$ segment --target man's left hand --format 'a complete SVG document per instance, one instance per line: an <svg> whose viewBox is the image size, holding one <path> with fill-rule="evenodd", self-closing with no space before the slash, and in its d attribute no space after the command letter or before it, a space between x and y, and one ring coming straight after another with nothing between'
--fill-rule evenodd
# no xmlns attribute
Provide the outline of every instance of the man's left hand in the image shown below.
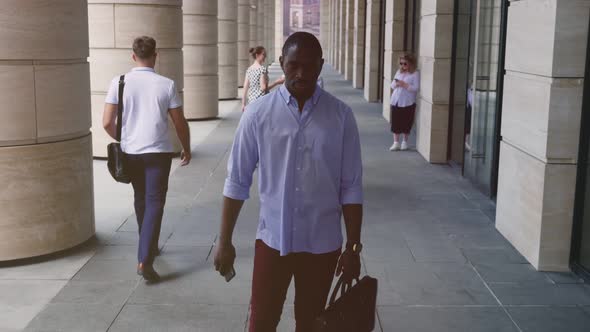
<svg viewBox="0 0 590 332"><path fill-rule="evenodd" d="M345 283L351 283L354 279L358 279L360 276L361 265L360 254L355 253L349 250L345 250L340 257L337 267L336 274L338 276L343 275Z"/></svg>

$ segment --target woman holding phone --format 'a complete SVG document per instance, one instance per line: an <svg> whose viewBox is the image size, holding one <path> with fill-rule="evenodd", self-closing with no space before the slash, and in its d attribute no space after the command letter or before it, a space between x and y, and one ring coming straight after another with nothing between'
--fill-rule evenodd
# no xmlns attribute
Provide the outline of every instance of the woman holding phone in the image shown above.
<svg viewBox="0 0 590 332"><path fill-rule="evenodd" d="M420 87L420 77L416 67L416 59L412 54L406 53L399 57L399 69L396 73L390 89L391 93L390 114L391 129L394 139L393 145L390 147L390 151L404 150L408 149L407 141L414 122L417 94ZM400 135L403 137L400 146Z"/></svg>

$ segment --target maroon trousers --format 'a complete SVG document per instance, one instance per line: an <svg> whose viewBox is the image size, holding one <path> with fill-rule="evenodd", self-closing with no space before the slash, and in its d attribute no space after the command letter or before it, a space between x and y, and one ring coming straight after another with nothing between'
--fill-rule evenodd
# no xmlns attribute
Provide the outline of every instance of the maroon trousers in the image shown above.
<svg viewBox="0 0 590 332"><path fill-rule="evenodd" d="M292 278L295 278L295 310L296 332L310 332L313 321L325 307L328 295L329 295L336 267L340 254L340 250L325 254L296 253L281 257L279 251L272 249L261 240L257 240L255 247L254 270L253 276L249 332L274 332L278 326L287 292Z"/></svg>
<svg viewBox="0 0 590 332"><path fill-rule="evenodd" d="M405 107L401 107L390 105L390 117L391 131L396 134L409 134L412 128L414 122L415 114L416 104Z"/></svg>

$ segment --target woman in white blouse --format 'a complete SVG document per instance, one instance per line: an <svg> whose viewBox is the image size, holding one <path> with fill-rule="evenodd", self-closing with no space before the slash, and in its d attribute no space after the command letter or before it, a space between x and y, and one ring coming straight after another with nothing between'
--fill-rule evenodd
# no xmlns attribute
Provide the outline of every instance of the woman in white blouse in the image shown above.
<svg viewBox="0 0 590 332"><path fill-rule="evenodd" d="M407 141L414 122L417 95L420 85L420 78L419 73L416 68L416 58L411 54L403 54L399 60L399 69L396 73L393 81L391 85L391 100L390 113L391 131L393 132L394 142L389 151L404 150L408 150ZM400 146L400 134L403 138Z"/></svg>

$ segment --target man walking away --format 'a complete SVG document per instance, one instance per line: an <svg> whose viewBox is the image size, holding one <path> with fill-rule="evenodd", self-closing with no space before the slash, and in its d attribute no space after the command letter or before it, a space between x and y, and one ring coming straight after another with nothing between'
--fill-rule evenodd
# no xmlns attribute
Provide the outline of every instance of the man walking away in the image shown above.
<svg viewBox="0 0 590 332"><path fill-rule="evenodd" d="M335 272L344 273L345 283L360 275L360 264L362 209L362 167L359 135L352 109L317 85L317 80L323 65L321 46L315 36L299 31L288 38L283 48L280 62L285 75L285 84L278 89L248 105L239 124L228 164L228 175L225 184L220 240L215 259L215 267L223 275L232 270L235 257L232 235L243 202L248 198L253 174L258 165L259 190L261 205L255 252L251 303L250 332L275 331L279 322L288 287L293 277L295 281L295 316L297 332L310 332L314 320L324 309ZM341 218L343 214L346 228L347 244L342 254Z"/></svg>
<svg viewBox="0 0 590 332"><path fill-rule="evenodd" d="M191 159L189 127L183 113L181 101L177 93L174 81L155 73L156 54L156 41L150 37L142 36L134 40L132 57L137 66L124 76L123 114L122 119L117 119L118 90L120 77L115 77L112 81L107 95L103 119L103 125L108 134L115 139L116 133L116 121L122 121L121 146L127 157L127 168L129 172L134 191L134 204L139 230L138 262L137 271L147 281L154 282L160 279L153 267L154 257L159 254L158 243L167 191L172 158L174 150L168 131L168 116L171 117L183 149L181 153L181 166L188 165Z"/></svg>

